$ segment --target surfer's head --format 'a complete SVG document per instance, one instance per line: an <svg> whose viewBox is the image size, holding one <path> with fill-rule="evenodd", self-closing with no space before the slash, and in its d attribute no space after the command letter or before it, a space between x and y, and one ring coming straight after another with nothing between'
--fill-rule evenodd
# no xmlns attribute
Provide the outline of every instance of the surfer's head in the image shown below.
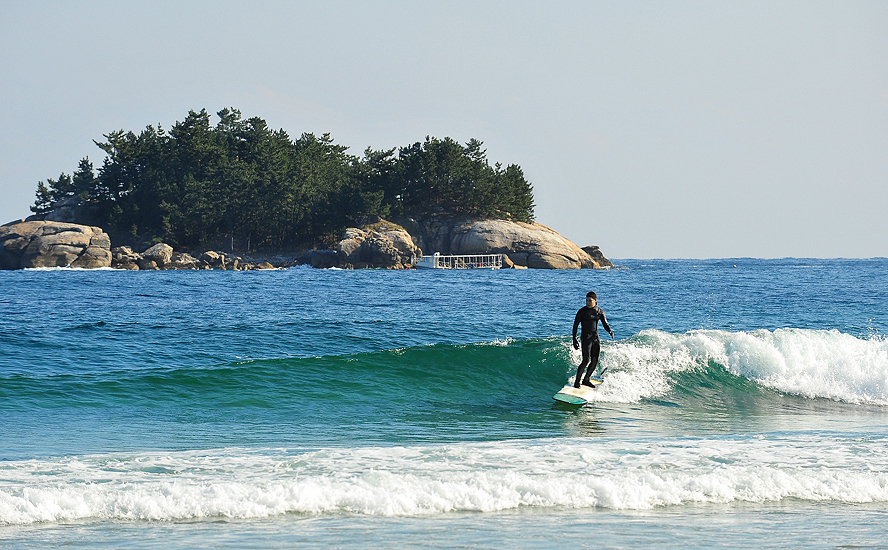
<svg viewBox="0 0 888 550"><path fill-rule="evenodd" d="M586 305L589 307L593 307L596 305L597 301L597 296L595 292L591 291L587 293L586 298Z"/></svg>

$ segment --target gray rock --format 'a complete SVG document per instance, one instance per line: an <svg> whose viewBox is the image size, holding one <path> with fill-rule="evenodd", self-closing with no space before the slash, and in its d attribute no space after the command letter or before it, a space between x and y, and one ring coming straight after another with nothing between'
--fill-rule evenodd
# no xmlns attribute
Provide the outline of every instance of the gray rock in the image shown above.
<svg viewBox="0 0 888 550"><path fill-rule="evenodd" d="M362 247L362 256L366 258L368 266L390 269L402 268L400 252L389 239L380 233L376 232L370 232Z"/></svg>
<svg viewBox="0 0 888 550"><path fill-rule="evenodd" d="M129 246L122 246L110 249L112 257L111 262L111 267L115 269L139 270L138 262L143 259L142 258L141 254L135 253Z"/></svg>
<svg viewBox="0 0 888 550"><path fill-rule="evenodd" d="M243 270L250 262L245 262L243 258L218 251L206 251L199 256L199 267L205 266L211 269L232 270Z"/></svg>
<svg viewBox="0 0 888 550"><path fill-rule="evenodd" d="M63 267L67 266L89 268L111 267L110 239L101 228L76 224L50 221L22 221L0 226L0 269L13 269L43 267Z"/></svg>
<svg viewBox="0 0 888 550"><path fill-rule="evenodd" d="M144 259L154 261L157 265L157 266L162 268L171 262L173 253L173 249L171 246L164 243L158 243L141 253Z"/></svg>
<svg viewBox="0 0 888 550"><path fill-rule="evenodd" d="M106 267L110 267L111 263L111 254L109 248L103 248L90 246L76 259L70 265L73 267L90 269Z"/></svg>
<svg viewBox="0 0 888 550"><path fill-rule="evenodd" d="M501 220L482 220L462 224L454 228L450 241L450 254L506 254L516 265L542 269L560 269L597 268L595 261L582 249L550 228L537 223L531 224Z"/></svg>
<svg viewBox="0 0 888 550"><path fill-rule="evenodd" d="M173 252L169 263L165 265L165 269L182 270L190 270L199 269L201 263L195 258L187 253Z"/></svg>
<svg viewBox="0 0 888 550"><path fill-rule="evenodd" d="M310 263L313 268L320 268L324 269L333 267L337 265L337 252L333 250L313 250L310 256Z"/></svg>
<svg viewBox="0 0 888 550"><path fill-rule="evenodd" d="M355 266L363 262L362 257L362 248L367 236L367 232L357 228L348 228L344 233L342 240L338 243L337 248L339 262L345 265Z"/></svg>
<svg viewBox="0 0 888 550"><path fill-rule="evenodd" d="M402 269L412 266L412 257L422 255L421 249L415 245L411 236L405 229L380 219L380 221L367 228L348 228L337 246L337 258L339 267L346 268L365 268L370 267L392 269Z"/></svg>
<svg viewBox="0 0 888 550"><path fill-rule="evenodd" d="M454 218L443 215L433 215L428 217L398 221L405 225L416 243L428 253L437 252L444 254L505 254L516 267L527 267L552 269L597 268L602 267L582 249L550 228L536 223L526 223L503 220L470 220Z"/></svg>
<svg viewBox="0 0 888 550"><path fill-rule="evenodd" d="M154 260L146 258L141 258L137 263L139 270L143 270L147 271L154 270L158 270L159 268L158 264Z"/></svg>
<svg viewBox="0 0 888 550"><path fill-rule="evenodd" d="M220 254L214 251L206 251L199 256L199 261L203 262L211 266L216 264L221 263L221 259Z"/></svg>
<svg viewBox="0 0 888 550"><path fill-rule="evenodd" d="M605 257L598 246L587 246L582 248L598 265L601 269L614 267L613 263Z"/></svg>

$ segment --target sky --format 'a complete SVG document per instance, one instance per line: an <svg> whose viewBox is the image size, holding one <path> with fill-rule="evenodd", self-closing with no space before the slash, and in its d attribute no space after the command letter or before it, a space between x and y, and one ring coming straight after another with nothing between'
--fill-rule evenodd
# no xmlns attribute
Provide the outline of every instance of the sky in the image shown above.
<svg viewBox="0 0 888 550"><path fill-rule="evenodd" d="M83 156L99 167L105 154L93 143L114 130L140 131L150 124L169 128L192 111L237 108L247 117L257 116L292 135L328 133L351 153L407 146L430 137L483 141L490 163L519 164L534 188L537 220L581 246L598 245L608 258L888 257L888 1L749 1L446 1L364 2L234 1L70 2L2 0L0 6L0 224L30 215L38 181L73 172Z"/></svg>

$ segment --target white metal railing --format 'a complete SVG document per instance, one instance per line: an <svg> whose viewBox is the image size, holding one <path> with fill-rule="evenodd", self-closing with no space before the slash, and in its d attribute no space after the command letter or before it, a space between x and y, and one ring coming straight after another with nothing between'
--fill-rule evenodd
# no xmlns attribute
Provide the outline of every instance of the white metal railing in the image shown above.
<svg viewBox="0 0 888 550"><path fill-rule="evenodd" d="M413 257L413 264L417 267L443 269L501 269L503 260L503 254L471 255L442 255L436 252L434 255L417 257Z"/></svg>

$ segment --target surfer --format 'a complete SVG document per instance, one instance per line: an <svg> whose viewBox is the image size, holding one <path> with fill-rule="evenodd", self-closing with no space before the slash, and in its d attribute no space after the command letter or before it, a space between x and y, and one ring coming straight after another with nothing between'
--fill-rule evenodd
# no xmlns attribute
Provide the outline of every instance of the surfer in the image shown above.
<svg viewBox="0 0 888 550"><path fill-rule="evenodd" d="M594 387L589 379L597 368L600 352L600 341L598 333L598 324L600 320L603 327L613 339L614 335L606 319L605 312L597 306L597 296L594 291L586 294L586 305L578 310L573 325L573 349L581 349L580 343L577 338L577 327L582 325L581 335L582 345L582 360L577 371L574 387L579 388L582 380L583 385ZM586 375L582 377L584 370L587 366Z"/></svg>

